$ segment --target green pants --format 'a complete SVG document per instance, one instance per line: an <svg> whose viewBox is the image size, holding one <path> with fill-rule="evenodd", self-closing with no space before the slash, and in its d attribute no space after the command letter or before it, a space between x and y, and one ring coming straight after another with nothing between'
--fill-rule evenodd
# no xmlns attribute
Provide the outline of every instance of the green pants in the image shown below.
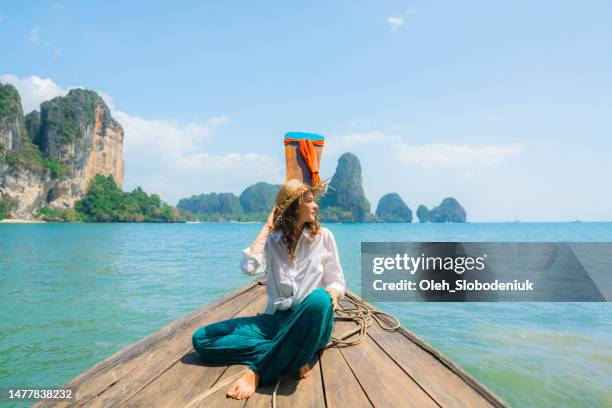
<svg viewBox="0 0 612 408"><path fill-rule="evenodd" d="M323 288L317 288L298 305L286 310L278 310L272 315L268 314L230 319L204 326L195 331L192 339L194 348L206 362L225 365L244 364L260 375L260 385L272 385L282 374L297 371L313 357L319 348L324 347L330 339L333 329L333 313L331 297Z"/></svg>

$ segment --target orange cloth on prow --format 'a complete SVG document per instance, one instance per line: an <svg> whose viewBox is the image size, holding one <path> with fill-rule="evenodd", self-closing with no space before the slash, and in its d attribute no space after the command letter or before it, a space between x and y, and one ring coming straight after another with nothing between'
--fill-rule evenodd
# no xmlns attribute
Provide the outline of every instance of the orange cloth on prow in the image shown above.
<svg viewBox="0 0 612 408"><path fill-rule="evenodd" d="M315 149L314 148L315 145L319 146L323 146L324 144L323 140L298 139L286 138L284 140L287 149L289 143L298 142L300 152L311 174L311 178L313 185L314 185L320 182L319 170L319 166Z"/></svg>

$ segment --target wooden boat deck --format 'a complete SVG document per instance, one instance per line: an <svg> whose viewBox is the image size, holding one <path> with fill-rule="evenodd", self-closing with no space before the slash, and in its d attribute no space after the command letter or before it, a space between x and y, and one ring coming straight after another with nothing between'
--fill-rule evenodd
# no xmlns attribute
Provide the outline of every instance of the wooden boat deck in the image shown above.
<svg viewBox="0 0 612 408"><path fill-rule="evenodd" d="M310 376L301 382L293 375L283 375L277 393L278 407L475 407L509 407L505 402L443 355L402 327L393 333L385 331L373 322L364 341L355 346L327 349L314 361ZM198 397L216 384L243 370L244 366L211 366L204 364L192 347L191 336L196 329L206 324L234 317L254 315L263 310L266 300L265 287L262 280L254 280L232 293L190 313L106 359L70 381L64 387L76 387L76 400L68 402L41 402L35 406L139 407L143 406L192 407L272 407L272 387L262 387L248 400L236 401L225 397L226 386L205 399L198 402ZM335 322L336 333L342 333L352 326L350 322ZM359 300L356 295L348 291L346 296Z"/></svg>

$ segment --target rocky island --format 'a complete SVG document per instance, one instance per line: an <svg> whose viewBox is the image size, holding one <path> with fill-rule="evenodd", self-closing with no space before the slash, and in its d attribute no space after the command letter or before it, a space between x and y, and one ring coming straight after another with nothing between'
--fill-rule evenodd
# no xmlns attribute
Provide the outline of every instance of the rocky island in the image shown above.
<svg viewBox="0 0 612 408"><path fill-rule="evenodd" d="M390 222L411 223L413 219L412 211L397 193L385 194L379 202L374 216L370 211L370 204L365 195L362 182L362 171L358 156L348 152L341 155L327 192L320 200L320 219L324 222ZM194 195L180 200L177 207L185 212L186 217L203 221L225 222L230 221L264 221L273 205L280 186L263 182L259 182L246 188L239 196L229 192ZM440 207L431 211L432 215L426 218L424 206L419 207L424 222L465 222L465 210L453 199L446 199ZM455 203L463 212L463 218L455 216L461 212L455 208Z"/></svg>
<svg viewBox="0 0 612 408"><path fill-rule="evenodd" d="M66 96L58 97L42 103L39 111L35 110L24 116L19 93L12 85L0 83L0 219L7 217L26 220L109 222L177 222L192 220L220 222L231 221L264 221L273 205L279 185L260 182L247 187L239 196L228 192L201 194L181 199L176 208L164 203L157 194L149 195L139 187L130 192L123 192L124 168L123 150L124 132L120 124L112 118L110 109L96 92L84 89L71 89ZM370 212L370 203L364 194L361 165L356 155L347 152L340 156L327 193L320 200L320 219L326 222L412 222L412 211L397 193L386 194L379 201L375 215ZM439 206L429 210L421 204L416 212L420 222L466 222L466 212L455 198L445 198Z"/></svg>
<svg viewBox="0 0 612 408"><path fill-rule="evenodd" d="M142 189L126 194L121 189L124 177L123 143L124 133L121 125L112 118L110 110L101 97L93 91L82 89L71 89L66 96L54 98L41 104L39 112L35 110L24 116L19 93L11 84L0 84L0 218L6 217L24 219L38 218L56 221L129 221L136 220L169 221L176 218L176 214L172 215L172 209L154 195L144 199ZM131 206L122 208L119 204L127 200ZM133 204L147 201L143 208ZM79 205L79 201L87 197L87 202ZM124 194L136 197L130 201ZM95 203L96 199L103 196L102 201ZM149 207L156 206L155 212ZM102 187L104 194L99 194Z"/></svg>
<svg viewBox="0 0 612 408"><path fill-rule="evenodd" d="M262 221L266 219L270 210L274 204L276 195L280 186L263 182L259 182L248 187L241 193L239 197L232 193L212 193L196 195L179 200L177 207L185 212L189 218L198 219L202 221L237 221L241 222Z"/></svg>
<svg viewBox="0 0 612 408"><path fill-rule="evenodd" d="M449 197L443 200L439 206L435 207L431 210L428 210L426 206L420 205L417 210L417 215L421 223L429 222L438 223L452 222L457 223L461 223L466 222L466 211L455 198Z"/></svg>
<svg viewBox="0 0 612 408"><path fill-rule="evenodd" d="M383 222L402 222L411 223L413 218L412 211L397 193L390 193L383 196L379 201L375 214L378 221Z"/></svg>
<svg viewBox="0 0 612 408"><path fill-rule="evenodd" d="M374 217L370 212L370 204L365 195L362 184L361 166L359 160L356 155L347 152L340 156L335 172L330 182L328 192L320 199L320 216L322 221L339 222L366 222L373 221Z"/></svg>

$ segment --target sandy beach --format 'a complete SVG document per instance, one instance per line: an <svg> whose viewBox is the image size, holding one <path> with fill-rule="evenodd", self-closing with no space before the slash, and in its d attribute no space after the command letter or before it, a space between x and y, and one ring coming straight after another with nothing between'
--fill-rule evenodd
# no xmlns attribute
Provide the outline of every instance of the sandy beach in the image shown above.
<svg viewBox="0 0 612 408"><path fill-rule="evenodd" d="M23 219L2 219L4 220L0 220L0 223L19 224L30 224L43 223L47 223L44 221L39 220Z"/></svg>

